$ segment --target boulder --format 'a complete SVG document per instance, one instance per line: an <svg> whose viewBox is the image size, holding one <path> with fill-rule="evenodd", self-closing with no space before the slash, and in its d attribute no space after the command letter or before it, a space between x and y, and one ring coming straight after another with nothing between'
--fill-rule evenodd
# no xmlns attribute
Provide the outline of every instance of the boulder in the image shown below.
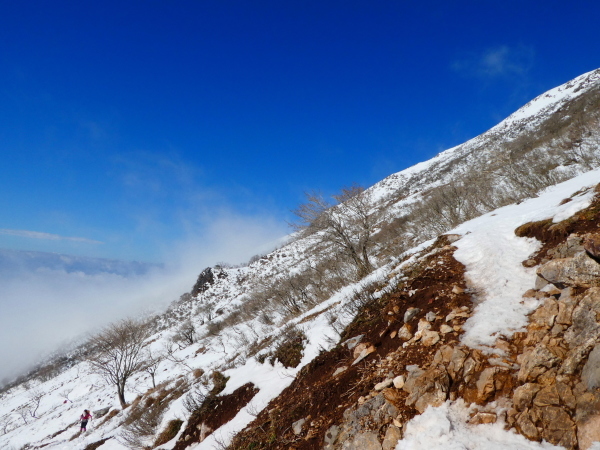
<svg viewBox="0 0 600 450"><path fill-rule="evenodd" d="M574 309L571 317L572 325L570 329L565 332L564 338L571 348L577 347L587 341L592 337L596 335L600 329L600 325L595 318L600 315L600 288L595 287L587 290L584 296L580 300L578 304Z"/></svg>
<svg viewBox="0 0 600 450"><path fill-rule="evenodd" d="M529 439L537 441L540 438L538 430L531 418L527 409L518 416L515 425L517 429L523 435Z"/></svg>
<svg viewBox="0 0 600 450"><path fill-rule="evenodd" d="M345 441L341 448L344 450L382 450L382 446L380 442L376 433L371 431L370 431L357 434L351 442Z"/></svg>
<svg viewBox="0 0 600 450"><path fill-rule="evenodd" d="M555 300L550 298L544 299L544 303L533 312L530 317L530 323L538 326L551 328L554 324L554 322L558 314L559 310L558 302Z"/></svg>
<svg viewBox="0 0 600 450"><path fill-rule="evenodd" d="M518 411L522 411L528 408L532 405L533 399L537 393L541 388L540 384L531 383L527 383L523 385L518 387L514 390L513 399L513 403L515 407Z"/></svg>
<svg viewBox="0 0 600 450"><path fill-rule="evenodd" d="M537 274L551 283L560 286L570 286L591 287L599 284L600 280L600 264L589 256L586 252L581 252L570 258L563 258L551 260L537 269Z"/></svg>
<svg viewBox="0 0 600 450"><path fill-rule="evenodd" d="M590 448L594 442L600 441L600 415L596 415L589 418L586 422L577 424L577 437L580 450L586 450Z"/></svg>
<svg viewBox="0 0 600 450"><path fill-rule="evenodd" d="M499 369L495 367L488 367L482 371L479 378L476 383L477 391L477 401L482 402L486 401L496 390L495 377Z"/></svg>
<svg viewBox="0 0 600 450"><path fill-rule="evenodd" d="M406 401L406 405L413 405L422 414L428 406L439 406L445 402L448 396L450 381L448 374L443 366L438 366L425 371L418 369L410 372L403 388L409 395Z"/></svg>
<svg viewBox="0 0 600 450"><path fill-rule="evenodd" d="M521 366L518 375L518 380L521 382L535 381L539 375L559 363L560 359L544 345L539 345L531 349L530 349L521 354L517 359Z"/></svg>
<svg viewBox="0 0 600 450"><path fill-rule="evenodd" d="M555 445L563 446L568 449L574 449L577 444L577 437L575 424L568 413L562 408L555 406L547 406L541 409L541 422L543 427L542 438Z"/></svg>
<svg viewBox="0 0 600 450"><path fill-rule="evenodd" d="M595 258L600 258L600 233L591 233L583 236L583 247L588 254Z"/></svg>
<svg viewBox="0 0 600 450"><path fill-rule="evenodd" d="M600 344L594 346L593 350L591 351L585 364L582 370L581 376L582 382L586 385L588 390L592 390L596 388L600 387Z"/></svg>
<svg viewBox="0 0 600 450"><path fill-rule="evenodd" d="M430 330L427 330L422 332L421 341L422 345L427 346L432 346L436 344L440 340L440 336L438 332Z"/></svg>
<svg viewBox="0 0 600 450"><path fill-rule="evenodd" d="M382 444L382 450L394 450L398 442L402 437L402 432L400 428L394 425L390 425L387 430Z"/></svg>

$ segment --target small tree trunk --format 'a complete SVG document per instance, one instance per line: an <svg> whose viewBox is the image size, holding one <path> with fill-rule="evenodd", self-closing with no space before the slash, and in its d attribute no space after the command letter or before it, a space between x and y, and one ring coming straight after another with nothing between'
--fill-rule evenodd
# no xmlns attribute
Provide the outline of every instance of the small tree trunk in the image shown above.
<svg viewBox="0 0 600 450"><path fill-rule="evenodd" d="M119 386L117 387L118 391L118 396L121 406L123 410L128 406L125 400L124 391L124 387Z"/></svg>

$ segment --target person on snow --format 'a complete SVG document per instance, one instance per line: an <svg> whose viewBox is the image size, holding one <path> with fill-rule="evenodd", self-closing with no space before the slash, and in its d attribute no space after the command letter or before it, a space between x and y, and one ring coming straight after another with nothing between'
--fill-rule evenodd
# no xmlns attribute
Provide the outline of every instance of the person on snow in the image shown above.
<svg viewBox="0 0 600 450"><path fill-rule="evenodd" d="M85 432L88 421L92 418L92 416L89 410L86 409L82 415L80 416L81 424L81 432Z"/></svg>

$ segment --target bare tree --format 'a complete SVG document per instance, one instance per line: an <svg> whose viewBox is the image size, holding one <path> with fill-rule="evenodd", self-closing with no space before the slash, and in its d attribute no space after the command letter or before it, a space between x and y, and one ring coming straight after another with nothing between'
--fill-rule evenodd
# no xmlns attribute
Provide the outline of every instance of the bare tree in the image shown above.
<svg viewBox="0 0 600 450"><path fill-rule="evenodd" d="M196 330L193 324L190 319L186 319L188 320L184 321L173 336L172 340L176 343L181 347L189 346L195 343L196 339Z"/></svg>
<svg viewBox="0 0 600 450"><path fill-rule="evenodd" d="M152 382L154 388L156 387L155 380L155 376L161 363L165 359L165 355L161 353L153 355L149 350L145 358L142 366L142 370L146 372L151 376Z"/></svg>
<svg viewBox="0 0 600 450"><path fill-rule="evenodd" d="M39 389L35 389L31 391L30 391L29 395L30 401L30 409L29 414L30 412L31 417L36 418L36 414L39 407L42 399L45 395L45 393Z"/></svg>
<svg viewBox="0 0 600 450"><path fill-rule="evenodd" d="M298 217L298 222L291 226L297 230L315 233L324 242L332 245L350 259L356 267L358 277L361 278L371 272L374 268L370 259L369 252L373 243L372 239L375 229L377 218L372 205L372 199L370 193L357 185L352 186L341 189L340 193L332 196L334 201L329 201L320 194L315 192L306 193L306 202L292 212Z"/></svg>
<svg viewBox="0 0 600 450"><path fill-rule="evenodd" d="M0 420L0 429L2 430L2 434L7 434L11 425L12 425L12 418L8 415L4 415Z"/></svg>
<svg viewBox="0 0 600 450"><path fill-rule="evenodd" d="M130 319L110 325L91 339L91 343L95 350L89 361L93 368L109 382L117 387L118 398L123 409L127 407L125 399L125 387L128 379L135 373L142 369L144 360L142 349L145 341L149 336L150 330L147 324Z"/></svg>
<svg viewBox="0 0 600 450"><path fill-rule="evenodd" d="M16 413L21 417L25 424L28 424L27 417L31 409L29 404L23 404L16 409Z"/></svg>

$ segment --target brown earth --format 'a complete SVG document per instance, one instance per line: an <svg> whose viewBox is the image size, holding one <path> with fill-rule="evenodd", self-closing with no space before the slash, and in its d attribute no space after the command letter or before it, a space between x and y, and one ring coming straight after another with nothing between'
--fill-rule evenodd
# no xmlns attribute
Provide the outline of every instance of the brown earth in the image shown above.
<svg viewBox="0 0 600 450"><path fill-rule="evenodd" d="M201 409L192 414L184 431L174 447L174 450L183 450L193 443L201 442L201 429L207 430L204 434L203 438L211 434L212 432L231 420L256 394L258 390L252 383L248 383L240 387L230 394L221 396L208 396L203 404Z"/></svg>
<svg viewBox="0 0 600 450"><path fill-rule="evenodd" d="M410 278L398 286L394 292L365 305L342 334L342 340L363 334L362 342L374 344L375 352L356 365L352 365L354 358L351 351L341 344L321 354L301 370L294 382L269 404L249 426L235 437L229 449L284 449L305 450L322 448L325 433L331 425L339 423L345 410L356 404L360 397L368 395L376 384L392 373L398 374L404 371L406 365L415 364L421 367L428 366L439 347L445 344L457 344L458 333L448 333L436 344L430 347L416 346L403 347L400 339L391 337L391 333L402 326L405 311L410 307L420 308L421 312L409 322L415 329L418 322L430 310L443 318L455 308L463 306L471 307L471 296L465 292L458 294L451 292L454 286L465 289L464 266L453 258L454 247L450 246L446 237L442 237L423 254L437 250L420 261L406 275ZM404 405L406 393L399 391L399 396L394 403L406 421L418 412L412 407ZM293 422L307 418L307 428L297 437L291 428ZM331 375L340 366L348 366L347 370L335 377ZM461 325L467 318L456 318L453 325ZM436 321L434 327L442 323L442 319Z"/></svg>

